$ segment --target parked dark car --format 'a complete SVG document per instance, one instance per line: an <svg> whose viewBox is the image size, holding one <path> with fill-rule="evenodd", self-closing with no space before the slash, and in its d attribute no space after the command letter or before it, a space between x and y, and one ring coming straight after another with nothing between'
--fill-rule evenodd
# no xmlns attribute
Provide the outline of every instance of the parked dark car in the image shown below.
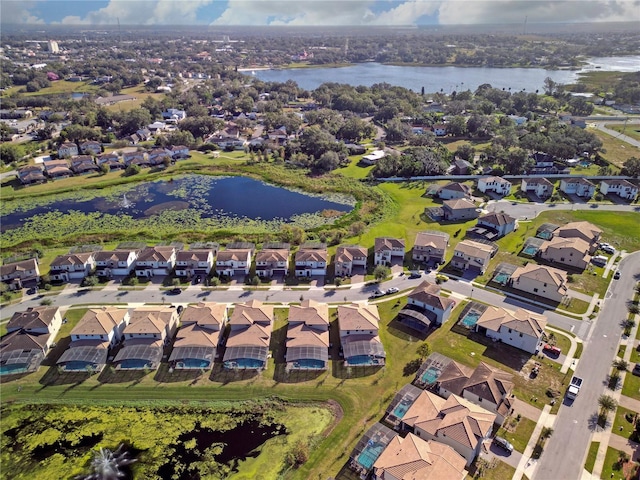
<svg viewBox="0 0 640 480"><path fill-rule="evenodd" d="M176 287L168 291L169 294L173 295L177 295L181 293L182 292L181 288Z"/></svg>
<svg viewBox="0 0 640 480"><path fill-rule="evenodd" d="M616 270L613 276L613 279L617 280L619 279L621 275L619 271L617 270Z"/></svg>
<svg viewBox="0 0 640 480"><path fill-rule="evenodd" d="M494 439L493 443L507 452L510 453L514 450L512 444L502 437L496 436Z"/></svg>
<svg viewBox="0 0 640 480"><path fill-rule="evenodd" d="M37 287L31 287L33 288L29 288L26 293L29 295L32 295L37 293L38 291Z"/></svg>
<svg viewBox="0 0 640 480"><path fill-rule="evenodd" d="M632 371L632 374L638 376L640 376L640 363L636 363Z"/></svg>

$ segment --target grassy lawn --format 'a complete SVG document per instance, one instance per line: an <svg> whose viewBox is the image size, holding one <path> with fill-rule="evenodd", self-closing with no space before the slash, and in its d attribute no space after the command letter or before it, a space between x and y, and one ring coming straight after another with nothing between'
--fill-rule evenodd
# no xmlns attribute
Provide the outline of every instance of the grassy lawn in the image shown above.
<svg viewBox="0 0 640 480"><path fill-rule="evenodd" d="M553 334L555 340L555 344L561 349L562 353L566 355L569 351L571 346L571 340L564 334L553 331L546 331L547 335Z"/></svg>
<svg viewBox="0 0 640 480"><path fill-rule="evenodd" d="M640 377L633 375L629 372L625 376L625 380L623 385L622 392L623 395L628 396L637 400L640 400Z"/></svg>
<svg viewBox="0 0 640 480"><path fill-rule="evenodd" d="M633 424L626 420L625 416L628 414L633 416L638 413L620 406L617 407L614 423L612 428L612 432L625 438L629 438L631 434L634 430Z"/></svg>
<svg viewBox="0 0 640 480"><path fill-rule="evenodd" d="M484 471L483 475L480 477L475 474L469 474L466 478L467 480L481 478L484 480L503 480L512 478L515 473L515 468L494 458L493 460ZM470 471L475 472L474 466L473 464Z"/></svg>
<svg viewBox="0 0 640 480"><path fill-rule="evenodd" d="M367 166L359 166L358 163L362 157L361 155L349 156L350 161L350 165L335 170L334 173L340 174L346 177L357 179L362 179L367 178L369 173L374 167L373 165Z"/></svg>
<svg viewBox="0 0 640 480"><path fill-rule="evenodd" d="M623 470L619 468L618 461L621 451L611 447L608 447L604 462L602 473L600 478L605 479L623 480L627 478Z"/></svg>
<svg viewBox="0 0 640 480"><path fill-rule="evenodd" d="M604 153L601 153L601 156L612 165L619 168L630 158L635 156L637 157L640 152L638 148L612 136L603 131L592 128L588 130L598 137L602 141Z"/></svg>
<svg viewBox="0 0 640 480"><path fill-rule="evenodd" d="M600 444L600 442L591 442L585 464L584 468L590 473L592 473L594 465L596 460L597 454Z"/></svg>
<svg viewBox="0 0 640 480"><path fill-rule="evenodd" d="M504 425L498 430L497 435L507 439L514 447L519 452L523 453L531 437L537 423L525 417L521 417L520 421L517 421L515 417L511 417L506 420Z"/></svg>
<svg viewBox="0 0 640 480"><path fill-rule="evenodd" d="M125 111L129 111L135 108L139 108L146 98L149 97L153 98L157 100L161 100L165 97L165 93L153 93L146 91L143 85L140 85L120 90L120 94L134 95L136 100L120 102L113 105L107 105L105 108L110 111L116 111L120 112Z"/></svg>
<svg viewBox="0 0 640 480"><path fill-rule="evenodd" d="M637 348L633 348L631 352L630 361L630 362L635 363L639 363L640 361L640 353Z"/></svg>
<svg viewBox="0 0 640 480"><path fill-rule="evenodd" d="M623 124L606 124L605 126L610 129L616 131L634 139L640 141L640 126L636 124L631 124L627 125Z"/></svg>
<svg viewBox="0 0 640 480"><path fill-rule="evenodd" d="M72 82L64 80L52 81L51 86L40 90L36 92L24 92L20 95L27 97L32 96L49 95L62 94L66 93L70 94L74 92L85 93L92 93L97 91L98 87L95 85L91 85L90 82ZM19 87L14 87L4 93L8 95L25 87L23 85Z"/></svg>

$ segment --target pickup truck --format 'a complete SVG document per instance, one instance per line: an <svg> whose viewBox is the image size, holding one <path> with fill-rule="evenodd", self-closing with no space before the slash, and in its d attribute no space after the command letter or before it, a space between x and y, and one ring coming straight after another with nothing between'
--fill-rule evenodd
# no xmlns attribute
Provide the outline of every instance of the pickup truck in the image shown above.
<svg viewBox="0 0 640 480"><path fill-rule="evenodd" d="M567 398L571 400L575 400L578 395L580 389L583 382L583 379L577 376L573 376L570 383L569 387L566 393Z"/></svg>

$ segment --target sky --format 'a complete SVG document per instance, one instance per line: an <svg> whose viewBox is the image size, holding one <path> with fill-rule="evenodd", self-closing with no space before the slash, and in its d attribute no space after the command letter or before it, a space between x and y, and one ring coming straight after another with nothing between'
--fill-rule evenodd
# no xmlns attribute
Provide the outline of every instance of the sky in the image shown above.
<svg viewBox="0 0 640 480"><path fill-rule="evenodd" d="M115 25L119 22L123 25L215 25L298 26L437 25L509 24L526 22L533 23L572 23L640 21L640 0L382 0L124 0L0 0L0 21L5 24L42 24Z"/></svg>

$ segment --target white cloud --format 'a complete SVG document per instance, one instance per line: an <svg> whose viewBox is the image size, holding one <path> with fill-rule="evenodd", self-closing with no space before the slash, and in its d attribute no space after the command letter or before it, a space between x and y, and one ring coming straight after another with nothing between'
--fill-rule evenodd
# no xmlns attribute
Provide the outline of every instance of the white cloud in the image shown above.
<svg viewBox="0 0 640 480"><path fill-rule="evenodd" d="M181 25L198 23L197 11L202 7L210 4L214 0L185 0L181 1L173 0L110 0L109 4L105 7L88 13L85 17L73 16L67 16L59 23L68 24L116 24L119 20L120 24L130 24L149 25L160 24Z"/></svg>
<svg viewBox="0 0 640 480"><path fill-rule="evenodd" d="M33 1L7 1L3 0L0 3L0 10L2 21L2 23L9 24L41 24L45 22L36 16L33 15L30 10L34 8L37 2Z"/></svg>
<svg viewBox="0 0 640 480"><path fill-rule="evenodd" d="M411 25L416 23L420 17L427 15L432 16L437 10L442 2L436 1L411 0L400 4L396 7L387 11L382 12L371 22L380 25Z"/></svg>
<svg viewBox="0 0 640 480"><path fill-rule="evenodd" d="M640 5L638 1L626 0L526 0L462 1L448 0L443 2L439 10L439 23L452 25L461 24L490 24L523 23L526 16L528 23L559 22L601 22L632 21L640 19Z"/></svg>

